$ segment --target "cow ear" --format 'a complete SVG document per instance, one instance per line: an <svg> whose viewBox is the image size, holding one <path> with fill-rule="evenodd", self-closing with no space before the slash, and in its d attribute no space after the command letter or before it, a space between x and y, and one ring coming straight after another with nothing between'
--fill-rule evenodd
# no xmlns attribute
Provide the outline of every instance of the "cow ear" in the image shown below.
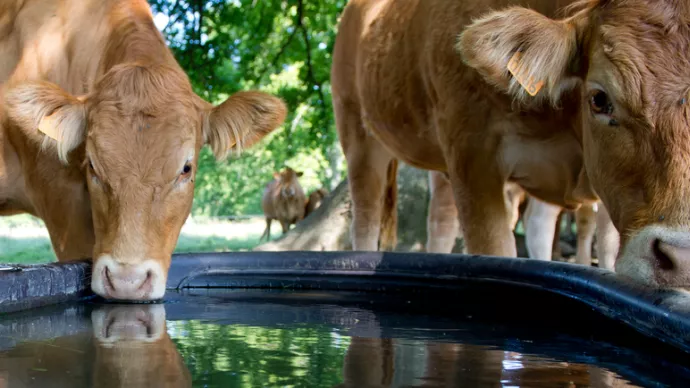
<svg viewBox="0 0 690 388"><path fill-rule="evenodd" d="M479 72L487 82L506 92L520 102L540 103L546 98L556 105L562 93L576 85L577 79L573 71L577 71L578 45L578 31L582 29L579 25L585 23L586 19L578 15L566 20L554 20L534 11L519 7L512 7L505 10L491 13L473 22L461 33L456 47L462 56L465 63Z"/></svg>
<svg viewBox="0 0 690 388"><path fill-rule="evenodd" d="M283 123L287 113L287 108L282 100L266 93L255 91L243 91L233 95L220 105L205 110L204 115L203 132L204 142L210 146L217 160L223 160L233 148L238 151L252 146Z"/></svg>
<svg viewBox="0 0 690 388"><path fill-rule="evenodd" d="M301 177L303 176L303 172L301 171L300 171L296 173L297 177Z"/></svg>
<svg viewBox="0 0 690 388"><path fill-rule="evenodd" d="M25 82L10 88L6 94L5 99L8 114L11 121L25 132L28 137L42 142L45 148L55 147L59 158L64 164L68 164L68 154L82 144L85 137L87 120L85 98L72 96L54 84L46 82Z"/></svg>

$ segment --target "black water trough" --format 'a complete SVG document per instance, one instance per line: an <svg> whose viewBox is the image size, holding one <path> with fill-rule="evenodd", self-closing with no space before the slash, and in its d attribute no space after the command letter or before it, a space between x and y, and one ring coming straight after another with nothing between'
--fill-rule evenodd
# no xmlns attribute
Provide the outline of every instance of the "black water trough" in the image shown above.
<svg viewBox="0 0 690 388"><path fill-rule="evenodd" d="M169 290L216 288L342 291L401 295L443 302L448 309L477 293L504 295L514 300L516 307L541 304L545 314L559 312L559 300L564 297L615 321L621 322L650 338L661 341L686 353L690 353L690 294L672 290L656 290L633 283L606 270L565 263L478 256L374 252L246 252L234 253L183 254L174 256L167 283ZM0 314L71 301L93 298L89 290L90 264L84 263L54 264L28 267L18 266L0 266Z"/></svg>

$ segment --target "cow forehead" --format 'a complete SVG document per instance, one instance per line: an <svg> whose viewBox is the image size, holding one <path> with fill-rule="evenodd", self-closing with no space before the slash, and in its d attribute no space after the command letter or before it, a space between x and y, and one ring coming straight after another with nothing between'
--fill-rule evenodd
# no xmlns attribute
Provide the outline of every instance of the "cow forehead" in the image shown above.
<svg viewBox="0 0 690 388"><path fill-rule="evenodd" d="M132 115L122 115L100 119L99 115L95 115L90 119L94 122L89 127L87 142L87 153L110 177L131 175L145 181L154 181L171 179L177 175L185 162L194 160L199 145L200 133L199 124L180 114L171 114L161 117L139 113Z"/></svg>
<svg viewBox="0 0 690 388"><path fill-rule="evenodd" d="M651 2L645 1L613 1L598 11L595 17L599 20L594 36L596 52L592 53L593 57L604 56L607 61L592 61L592 63L611 63L615 69L589 69L600 74L609 71L620 86L616 97L626 104L630 111L642 114L652 124L664 119L660 115L666 115L678 105L682 98L688 98L690 87L690 29L681 9L666 1Z"/></svg>

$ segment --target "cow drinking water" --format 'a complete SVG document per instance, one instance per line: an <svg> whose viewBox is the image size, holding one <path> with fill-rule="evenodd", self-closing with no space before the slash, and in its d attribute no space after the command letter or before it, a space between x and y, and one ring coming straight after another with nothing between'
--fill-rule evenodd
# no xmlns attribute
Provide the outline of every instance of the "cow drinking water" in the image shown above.
<svg viewBox="0 0 690 388"><path fill-rule="evenodd" d="M255 91L239 92L215 107L194 94L188 77L176 61L154 23L149 5L143 0L48 0L37 2L6 0L0 5L0 20L12 22L0 24L0 80L2 87L0 118L0 215L27 212L45 221L58 261L93 258L92 290L105 298L128 300L153 300L164 296L168 269L181 228L191 210L199 153L202 145L209 145L217 158L222 159L231 151L251 146L281 124L286 114L286 107L280 99Z"/></svg>
<svg viewBox="0 0 690 388"><path fill-rule="evenodd" d="M503 188L506 181L516 182L535 198L570 210L601 199L625 247L615 264L616 271L653 286L690 286L690 82L690 7L685 1L605 0L568 1L536 0L518 2L513 0L467 1L432 0L399 2L391 0L351 0L343 13L334 50L332 73L333 101L339 136L346 157L353 204L352 236L355 250L377 250L387 169L397 158L416 167L448 172L469 254L516 256L515 243L509 224L510 213L503 204Z"/></svg>

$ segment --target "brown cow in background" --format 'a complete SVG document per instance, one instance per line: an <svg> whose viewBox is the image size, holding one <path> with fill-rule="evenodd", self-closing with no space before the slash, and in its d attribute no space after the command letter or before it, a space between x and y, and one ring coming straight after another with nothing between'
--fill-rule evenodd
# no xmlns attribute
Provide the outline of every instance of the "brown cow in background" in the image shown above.
<svg viewBox="0 0 690 388"><path fill-rule="evenodd" d="M262 200L262 207L266 220L266 228L260 239L260 241L265 237L270 241L270 230L271 224L274 219L279 221L283 230L283 234L287 232L291 224L295 224L300 221L305 217L305 204L307 199L301 186L297 179L302 176L304 172L298 172L288 167L281 172L274 173L274 180L268 183L264 192Z"/></svg>
<svg viewBox="0 0 690 388"><path fill-rule="evenodd" d="M310 193L307 199L305 206L305 211L304 218L306 218L314 211L320 206L324 198L328 195L328 191L323 188L320 188Z"/></svg>

